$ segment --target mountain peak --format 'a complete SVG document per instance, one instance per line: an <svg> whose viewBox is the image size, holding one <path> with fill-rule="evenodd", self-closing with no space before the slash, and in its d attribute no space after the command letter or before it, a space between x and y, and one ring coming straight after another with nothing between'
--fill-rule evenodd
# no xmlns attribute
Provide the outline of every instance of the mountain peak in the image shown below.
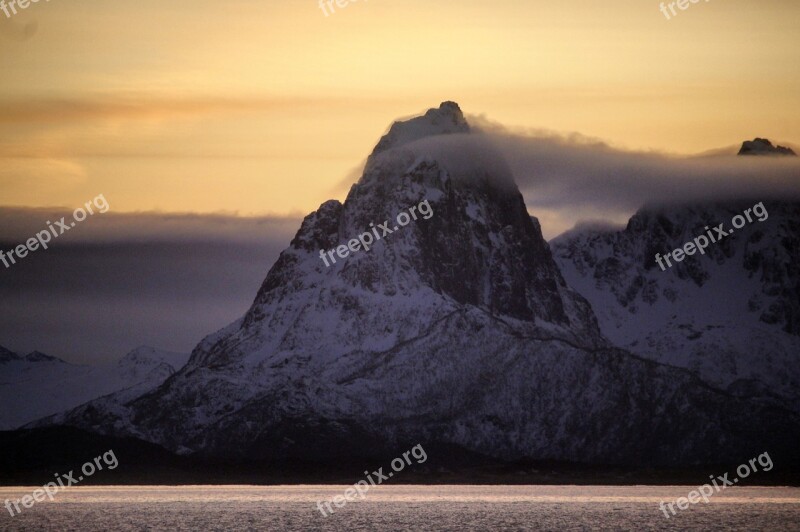
<svg viewBox="0 0 800 532"><path fill-rule="evenodd" d="M744 141L738 155L775 155L796 156L796 153L790 148L779 146L774 146L768 139L762 138L755 138L753 141Z"/></svg>
<svg viewBox="0 0 800 532"><path fill-rule="evenodd" d="M458 133L470 133L470 127L457 103L450 101L445 101L437 108L431 108L424 115L415 117L408 120L394 122L387 133L383 136L373 151L372 157L387 150L398 147L423 138L439 135Z"/></svg>
<svg viewBox="0 0 800 532"><path fill-rule="evenodd" d="M11 361L21 359L18 355L0 345L0 363L10 362Z"/></svg>
<svg viewBox="0 0 800 532"><path fill-rule="evenodd" d="M141 345L128 353L123 357L122 361L135 362L141 360L150 360L156 358L156 350L152 347L144 345Z"/></svg>
<svg viewBox="0 0 800 532"><path fill-rule="evenodd" d="M51 356L38 351L33 351L25 356L25 360L29 362L53 362L64 363L64 361L56 357Z"/></svg>
<svg viewBox="0 0 800 532"><path fill-rule="evenodd" d="M470 131L457 104L446 102L422 116L394 124L375 150L387 150L372 156L361 179L353 185L343 204L333 199L306 217L292 242L271 269L246 316L208 346L195 351L190 366L219 366L244 363L271 365L302 358L313 364L354 353L379 352L427 334L431 324L459 312L484 313L494 319L511 319L520 330L562 337L594 347L603 343L589 305L566 286L554 262L537 221L530 216L507 163L482 135L446 134ZM336 248L385 221L387 238L375 239L369 251L354 251L351 259L323 264L320 253ZM396 221L399 214L425 202L432 214L401 230Z"/></svg>
<svg viewBox="0 0 800 532"><path fill-rule="evenodd" d="M157 366L160 364L166 364L171 365L174 369L178 369L183 366L188 358L188 354L163 351L150 346L141 345L128 353L118 361L117 365L121 367L132 368L139 366Z"/></svg>

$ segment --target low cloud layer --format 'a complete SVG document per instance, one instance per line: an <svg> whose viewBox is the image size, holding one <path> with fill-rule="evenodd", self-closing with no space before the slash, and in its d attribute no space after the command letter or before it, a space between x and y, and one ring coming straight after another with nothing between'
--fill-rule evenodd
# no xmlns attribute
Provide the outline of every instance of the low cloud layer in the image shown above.
<svg viewBox="0 0 800 532"><path fill-rule="evenodd" d="M94 215L53 241L48 251L35 251L10 268L0 267L0 345L23 353L35 349L79 363L114 360L142 344L177 351L189 352L201 338L240 317L251 303L269 268L294 235L301 221L293 218L240 218L218 215L108 214ZM72 216L57 209L24 209L0 208L0 249L9 250L45 228L45 222Z"/></svg>

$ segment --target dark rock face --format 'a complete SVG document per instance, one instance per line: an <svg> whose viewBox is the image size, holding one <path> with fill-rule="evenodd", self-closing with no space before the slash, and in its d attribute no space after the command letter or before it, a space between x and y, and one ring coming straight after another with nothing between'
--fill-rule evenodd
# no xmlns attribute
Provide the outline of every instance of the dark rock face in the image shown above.
<svg viewBox="0 0 800 532"><path fill-rule="evenodd" d="M582 308L582 314L571 324L563 299L566 285L552 258L537 221L530 219L520 193L504 193L494 190L488 182L472 186L444 183L440 184L446 195L436 204L436 216L421 228L420 252L413 264L425 282L435 290L453 298L456 302L484 308L494 315L507 316L526 321L541 320L566 326L595 328L591 313L585 302L573 297L572 304ZM421 182L430 171L440 177L447 174L435 165L415 168L410 175L411 181ZM470 206L481 206L481 215L472 219L468 213Z"/></svg>
<svg viewBox="0 0 800 532"><path fill-rule="evenodd" d="M238 458L297 457L325 460L342 454L367 455L364 445L389 449L398 442L439 442L500 459L533 458L618 463L684 463L740 457L766 437L780 445L795 433L789 414L714 391L690 373L641 359L609 345L588 302L566 284L535 219L530 217L506 163L480 136L471 134L458 105L448 102L420 117L393 125L369 158L362 179L352 187L345 202L328 201L306 218L293 241L271 269L246 316L200 342L187 365L154 391L130 402L100 399L66 415L65 422L104 434L135 435L179 452ZM369 247L326 266L319 255L380 225L391 230ZM398 228L396 214L426 203L432 212ZM730 420L763 430L743 433Z"/></svg>
<svg viewBox="0 0 800 532"><path fill-rule="evenodd" d="M757 138L752 141L744 141L738 155L777 155L796 156L796 153L790 148L779 146L775 146L767 139Z"/></svg>

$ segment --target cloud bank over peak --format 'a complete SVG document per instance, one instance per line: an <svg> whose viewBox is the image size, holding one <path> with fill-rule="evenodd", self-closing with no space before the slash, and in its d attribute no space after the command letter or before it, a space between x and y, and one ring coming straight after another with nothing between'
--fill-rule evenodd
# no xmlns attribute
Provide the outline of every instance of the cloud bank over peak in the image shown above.
<svg viewBox="0 0 800 532"><path fill-rule="evenodd" d="M512 170L531 213L541 219L546 236L551 238L582 221L593 220L622 223L637 210L647 204L671 204L734 200L743 198L764 200L775 198L800 200L800 158L752 158L736 156L738 146L689 156L679 156L656 152L635 151L611 146L603 141L576 134L561 134L544 130L511 130L480 116L472 116L467 119L478 134L484 135L503 154Z"/></svg>

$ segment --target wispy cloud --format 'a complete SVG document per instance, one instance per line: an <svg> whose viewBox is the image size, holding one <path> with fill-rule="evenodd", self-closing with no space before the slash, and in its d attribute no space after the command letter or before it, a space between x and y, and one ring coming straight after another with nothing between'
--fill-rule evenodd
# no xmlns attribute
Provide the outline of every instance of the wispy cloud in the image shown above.
<svg viewBox="0 0 800 532"><path fill-rule="evenodd" d="M330 104L331 100L322 101L314 98L290 97L205 97L199 96L181 97L148 93L132 94L98 95L68 98L7 98L0 102L0 123L52 123L114 118L145 119L177 115L193 115L220 112L280 111L285 109Z"/></svg>
<svg viewBox="0 0 800 532"><path fill-rule="evenodd" d="M757 199L786 198L800 199L800 158L737 157L735 146L689 157L653 152L633 151L611 146L602 141L575 134L567 135L540 130L526 131L512 131L478 117L471 120L505 156L522 191L531 213L541 218L546 233L552 237L586 218L620 222L644 205L654 203L668 204L753 198Z"/></svg>

